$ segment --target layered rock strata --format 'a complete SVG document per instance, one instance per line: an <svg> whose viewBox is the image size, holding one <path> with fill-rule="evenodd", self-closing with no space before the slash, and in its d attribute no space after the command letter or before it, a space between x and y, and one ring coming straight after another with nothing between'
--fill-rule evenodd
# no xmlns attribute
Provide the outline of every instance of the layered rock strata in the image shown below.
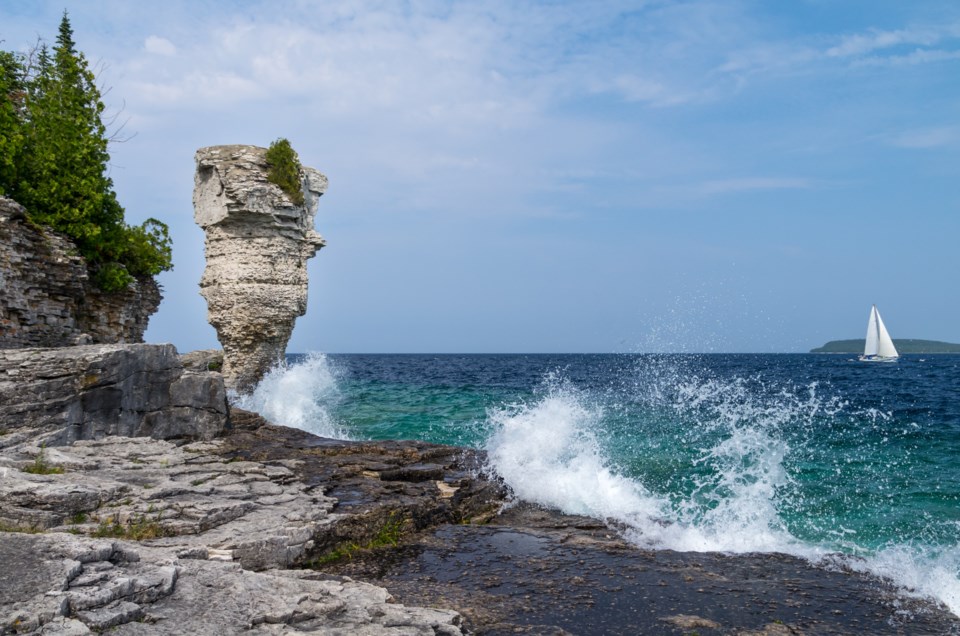
<svg viewBox="0 0 960 636"><path fill-rule="evenodd" d="M142 342L149 318L157 310L162 298L159 287L151 277L141 277L120 293L104 293L90 282L86 263L67 236L28 222L23 207L10 199L0 197L0 329L0 348L55 347L81 344Z"/></svg>
<svg viewBox="0 0 960 636"><path fill-rule="evenodd" d="M0 613L0 632L84 634L109 629L118 634L234 633L271 634L299 633L404 635L462 634L458 612L399 605L383 587L303 568L325 555L368 549L388 524L404 535L436 523L455 522L499 504L500 499L470 476L475 465L460 449L412 442L344 443L316 438L304 432L269 425L257 416L235 410L231 429L224 438L180 444L147 438L110 437L78 441L69 446L43 449L34 439L0 449ZM41 455L47 471L30 472ZM326 493L337 490L344 502Z"/></svg>
<svg viewBox="0 0 960 636"><path fill-rule="evenodd" d="M0 448L31 440L36 444L51 446L68 444L76 440L101 438L108 435L147 436L164 439L177 438L211 438L222 432L227 422L226 392L220 374L207 371L185 369L173 345L90 345L53 349L0 349Z"/></svg>
<svg viewBox="0 0 960 636"><path fill-rule="evenodd" d="M318 200L327 188L327 178L312 168L302 168L301 174L304 205L298 206L278 187L267 180L266 149L247 145L205 147L197 151L195 185L193 196L195 220L205 232L206 267L200 282L201 293L208 303L208 320L215 328L224 351L223 375L229 388L247 392L274 365L282 359L296 318L305 313L307 300L307 261L325 244L324 239L313 229Z"/></svg>

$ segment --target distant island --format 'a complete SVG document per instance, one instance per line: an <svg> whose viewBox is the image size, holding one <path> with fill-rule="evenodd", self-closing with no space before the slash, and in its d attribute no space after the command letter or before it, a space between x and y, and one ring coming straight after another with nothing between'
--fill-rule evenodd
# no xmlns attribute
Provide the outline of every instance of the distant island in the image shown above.
<svg viewBox="0 0 960 636"><path fill-rule="evenodd" d="M951 343L939 341L918 339L894 339L894 343L899 353L904 354L934 354L951 353L960 354L960 344ZM829 341L823 346L810 350L810 353L863 353L865 344L865 339L850 339Z"/></svg>

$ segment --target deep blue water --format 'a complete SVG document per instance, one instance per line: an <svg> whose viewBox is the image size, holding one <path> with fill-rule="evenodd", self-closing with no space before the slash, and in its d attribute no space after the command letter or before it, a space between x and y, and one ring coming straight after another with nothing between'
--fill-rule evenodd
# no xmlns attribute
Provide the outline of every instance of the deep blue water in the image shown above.
<svg viewBox="0 0 960 636"><path fill-rule="evenodd" d="M785 551L817 560L836 551L856 558L846 564L894 578L903 585L945 601L956 613L960 608L960 355L903 356L897 363L860 363L851 355L712 355L365 355L291 356L288 367L272 373L244 403L277 421L326 435L362 439L409 438L486 448L492 467L512 486L518 497L578 513L614 519L628 527L627 536L640 545L688 550Z"/></svg>

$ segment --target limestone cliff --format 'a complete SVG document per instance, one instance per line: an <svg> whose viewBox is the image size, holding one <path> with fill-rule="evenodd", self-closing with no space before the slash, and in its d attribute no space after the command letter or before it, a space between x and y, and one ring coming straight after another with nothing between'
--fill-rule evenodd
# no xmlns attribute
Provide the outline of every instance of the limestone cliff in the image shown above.
<svg viewBox="0 0 960 636"><path fill-rule="evenodd" d="M205 231L206 268L200 282L201 293L208 303L208 320L215 328L224 351L223 374L228 387L241 391L249 390L282 358L296 319L307 311L307 262L326 242L313 228L318 200L327 188L327 178L312 168L301 168L304 205L298 206L278 187L267 180L266 149L247 145L230 145L203 148L197 151L195 185L193 197L195 220Z"/></svg>
<svg viewBox="0 0 960 636"><path fill-rule="evenodd" d="M149 318L157 309L162 298L159 287L151 277L142 277L120 293L104 293L89 280L86 264L69 238L50 229L37 226L27 220L23 207L10 199L0 197L0 324L0 349L35 347L52 347L86 344L141 343Z"/></svg>

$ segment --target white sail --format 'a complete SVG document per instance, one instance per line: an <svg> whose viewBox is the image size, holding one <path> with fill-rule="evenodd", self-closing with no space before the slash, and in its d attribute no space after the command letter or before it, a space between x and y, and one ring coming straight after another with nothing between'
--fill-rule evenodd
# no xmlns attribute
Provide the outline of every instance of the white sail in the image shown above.
<svg viewBox="0 0 960 636"><path fill-rule="evenodd" d="M879 349L879 338L878 319L879 315L874 304L869 317L865 342L864 355L866 357L874 356L878 355Z"/></svg>
<svg viewBox="0 0 960 636"><path fill-rule="evenodd" d="M874 311L876 312L876 316L879 338L877 356L885 358L897 358L899 355L889 334L878 312L874 305Z"/></svg>
<svg viewBox="0 0 960 636"><path fill-rule="evenodd" d="M867 361L892 361L900 357L875 305L871 309L866 335L864 353L860 359Z"/></svg>

